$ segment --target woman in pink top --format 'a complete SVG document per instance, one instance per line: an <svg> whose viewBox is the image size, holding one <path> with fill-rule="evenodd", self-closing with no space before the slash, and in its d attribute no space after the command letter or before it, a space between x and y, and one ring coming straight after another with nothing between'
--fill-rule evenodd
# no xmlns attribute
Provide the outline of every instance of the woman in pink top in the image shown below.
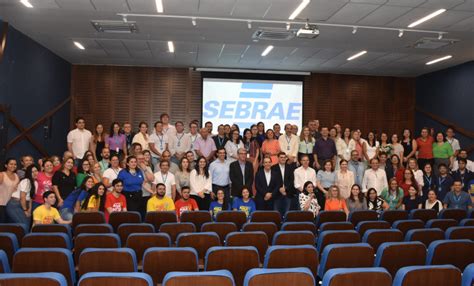
<svg viewBox="0 0 474 286"><path fill-rule="evenodd" d="M38 173L37 177L38 187L36 190L35 196L33 200L32 209L34 212L34 209L44 203L43 194L44 192L53 190L52 185L52 178L54 174L53 171L53 164L51 160L49 159L45 159L47 160L44 160L42 165L43 169L43 171Z"/></svg>
<svg viewBox="0 0 474 286"><path fill-rule="evenodd" d="M16 190L19 182L19 178L16 173L17 165L16 159L10 158L6 160L4 167L5 166L6 171L0 173L0 223L6 223L6 206L10 199L12 195Z"/></svg>
<svg viewBox="0 0 474 286"><path fill-rule="evenodd" d="M118 122L113 122L110 129L110 135L106 138L105 142L105 146L110 149L110 154L113 155L118 155L120 156L127 155L126 144L126 139L124 134L120 134L120 126Z"/></svg>
<svg viewBox="0 0 474 286"><path fill-rule="evenodd" d="M272 166L278 163L278 153L281 152L279 141L275 138L274 132L271 128L266 131L266 139L263 141L262 146L262 151L263 155L270 156L272 162Z"/></svg>

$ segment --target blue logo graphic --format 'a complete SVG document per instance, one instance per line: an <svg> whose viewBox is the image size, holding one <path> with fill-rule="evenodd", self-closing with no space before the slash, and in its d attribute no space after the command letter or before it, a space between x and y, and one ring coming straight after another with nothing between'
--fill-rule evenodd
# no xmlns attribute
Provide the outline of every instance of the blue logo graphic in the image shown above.
<svg viewBox="0 0 474 286"><path fill-rule="evenodd" d="M272 92L273 84L263 83L242 83L242 90L240 93L240 98L249 98L266 99L270 99L272 95ZM257 91L245 91L247 90L259 90Z"/></svg>

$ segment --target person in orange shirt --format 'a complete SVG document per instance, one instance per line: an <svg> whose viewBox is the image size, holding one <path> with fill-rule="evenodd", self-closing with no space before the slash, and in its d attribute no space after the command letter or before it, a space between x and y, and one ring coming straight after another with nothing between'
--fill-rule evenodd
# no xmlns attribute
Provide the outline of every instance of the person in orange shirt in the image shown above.
<svg viewBox="0 0 474 286"><path fill-rule="evenodd" d="M177 200L175 203L175 207L177 215L178 221L180 221L181 216L183 212L190 211L198 211L199 209L196 201L192 198L190 198L190 188L187 186L181 188L181 199Z"/></svg>
<svg viewBox="0 0 474 286"><path fill-rule="evenodd" d="M418 165L422 170L426 164L430 163L432 166L434 162L433 155L433 148L434 138L430 135L430 131L426 127L421 130L421 137L417 138L416 141L417 146L416 147L415 152L418 151L417 157L418 161Z"/></svg>
<svg viewBox="0 0 474 286"><path fill-rule="evenodd" d="M345 201L342 197L340 193L339 187L338 187L334 185L329 188L329 189L327 193L327 196L324 209L326 211L344 211L348 216L349 212Z"/></svg>

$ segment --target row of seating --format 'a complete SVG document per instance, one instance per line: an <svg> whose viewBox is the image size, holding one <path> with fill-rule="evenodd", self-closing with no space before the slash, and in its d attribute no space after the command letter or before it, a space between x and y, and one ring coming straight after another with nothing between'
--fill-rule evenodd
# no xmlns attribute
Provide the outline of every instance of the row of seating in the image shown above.
<svg viewBox="0 0 474 286"><path fill-rule="evenodd" d="M374 250L367 244L343 244L331 245L324 250L320 265L318 259L317 250L311 246L272 246L267 252L263 265L264 269L281 269L299 267L305 267L312 278L313 283L304 285L314 285L314 280L331 281L330 276L337 270L342 273L340 268L351 271L366 267L368 271L381 270L386 273L388 278L397 277L404 271L407 266L434 265L441 265L457 270L458 277L462 271L471 272L474 259L474 242L463 240L455 241L438 241L429 246L427 257L424 245L418 242L384 243L377 252L377 258L374 262ZM72 286L76 284L76 276L71 251L57 248L24 248L16 253L12 267L13 273L26 273L57 272L64 275L67 285ZM151 277L154 285L162 283L167 286L167 277L173 272L198 272L198 253L194 248L149 248L144 255L143 272ZM245 285L248 281L248 272L253 269L258 272L259 265L258 250L253 247L212 247L206 252L204 271L213 271L225 269L231 273L237 285ZM128 248L116 249L108 249L86 248L81 255L78 267L78 273L82 280L89 273L106 272L123 273L137 272L137 265L134 252ZM443 276L439 279L450 283L440 284L438 280L433 284L427 283L422 285L459 285L449 275ZM0 263L5 273L9 272L5 253L0 250ZM391 285L386 283L378 284L360 284L360 280L356 279L349 285ZM219 284L192 284L196 285L221 285ZM276 285L274 284L256 284L260 285Z"/></svg>

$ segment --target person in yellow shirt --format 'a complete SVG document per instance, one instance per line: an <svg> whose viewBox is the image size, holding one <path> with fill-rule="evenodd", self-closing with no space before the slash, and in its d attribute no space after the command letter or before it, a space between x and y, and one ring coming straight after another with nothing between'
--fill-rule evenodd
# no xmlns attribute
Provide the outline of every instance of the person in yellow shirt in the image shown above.
<svg viewBox="0 0 474 286"><path fill-rule="evenodd" d="M104 184L102 183L98 183L90 190L87 196L82 203L81 208L82 211L95 212L99 211L104 212L105 210L105 194L106 188Z"/></svg>
<svg viewBox="0 0 474 286"><path fill-rule="evenodd" d="M174 211L175 209L175 205L173 201L170 197L165 196L166 192L166 186L162 183L158 183L156 187L156 194L154 195L148 200L147 205L147 212L156 211Z"/></svg>
<svg viewBox="0 0 474 286"><path fill-rule="evenodd" d="M56 194L52 191L47 191L43 194L44 204L36 208L33 213L33 225L42 224L54 224L55 222L61 224L70 224L72 221L67 221L62 219L57 209L51 206L56 203Z"/></svg>

